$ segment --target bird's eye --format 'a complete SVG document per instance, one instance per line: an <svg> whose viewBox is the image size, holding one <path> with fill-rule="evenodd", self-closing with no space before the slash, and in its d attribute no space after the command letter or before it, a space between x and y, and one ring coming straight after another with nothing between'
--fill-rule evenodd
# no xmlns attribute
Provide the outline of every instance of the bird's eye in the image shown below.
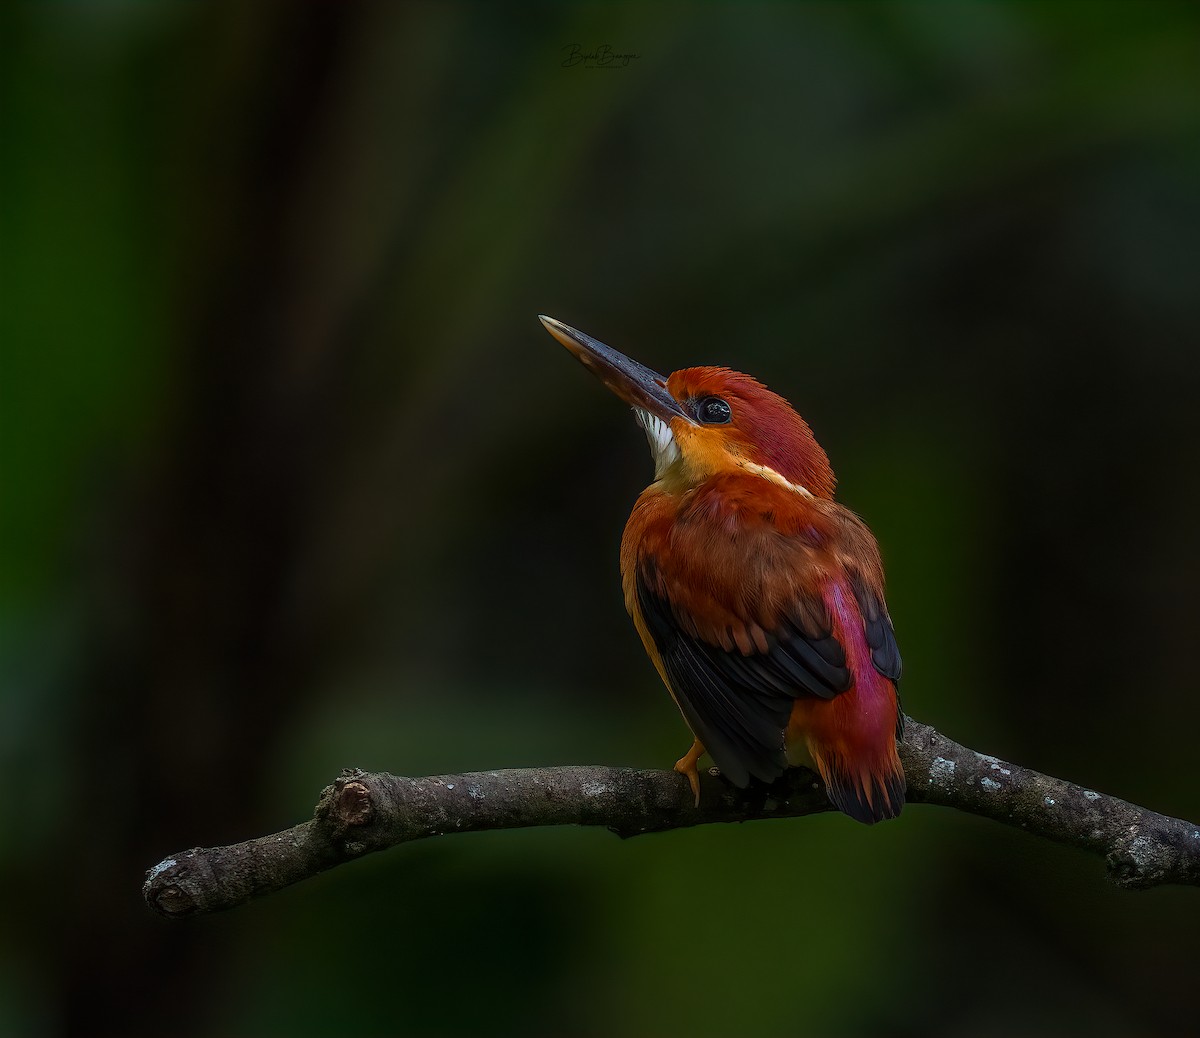
<svg viewBox="0 0 1200 1038"><path fill-rule="evenodd" d="M724 400L718 397L708 397L700 399L696 406L697 419L706 424L726 424L731 421L732 413L730 405Z"/></svg>

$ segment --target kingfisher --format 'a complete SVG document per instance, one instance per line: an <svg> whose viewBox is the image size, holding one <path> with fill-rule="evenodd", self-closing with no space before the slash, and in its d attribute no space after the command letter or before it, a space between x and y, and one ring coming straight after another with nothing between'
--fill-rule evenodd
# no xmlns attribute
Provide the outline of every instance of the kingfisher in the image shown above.
<svg viewBox="0 0 1200 1038"><path fill-rule="evenodd" d="M780 396L751 376L723 367L690 367L664 377L588 335L546 315L539 317L548 332L632 409L649 442L655 478L637 499L621 539L620 565L625 603L642 643L693 736L691 748L675 764L700 804L699 761L706 752L728 782L743 789L753 780L771 783L790 766L808 766L820 775L833 806L867 825L900 814L907 787L897 748L905 723L898 692L902 663L884 596L884 575L878 544L863 520L834 499L835 477L828 459L805 420Z"/></svg>

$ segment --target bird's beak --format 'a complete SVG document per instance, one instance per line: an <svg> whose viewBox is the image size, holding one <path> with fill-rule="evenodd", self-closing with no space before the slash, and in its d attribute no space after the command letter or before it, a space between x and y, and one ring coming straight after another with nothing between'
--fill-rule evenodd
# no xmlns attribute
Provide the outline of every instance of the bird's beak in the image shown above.
<svg viewBox="0 0 1200 1038"><path fill-rule="evenodd" d="M549 332L610 390L632 407L646 411L668 424L675 417L689 417L666 388L666 378L586 334L548 316L539 315L540 320Z"/></svg>

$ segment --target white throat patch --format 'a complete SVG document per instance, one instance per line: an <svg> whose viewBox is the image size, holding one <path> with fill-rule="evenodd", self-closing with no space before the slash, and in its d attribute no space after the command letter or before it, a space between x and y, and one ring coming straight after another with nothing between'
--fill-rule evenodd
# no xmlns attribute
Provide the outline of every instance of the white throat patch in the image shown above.
<svg viewBox="0 0 1200 1038"><path fill-rule="evenodd" d="M661 479L665 474L681 457L680 449L668 424L658 417L640 408L634 408L635 419L646 433L655 467L655 480Z"/></svg>

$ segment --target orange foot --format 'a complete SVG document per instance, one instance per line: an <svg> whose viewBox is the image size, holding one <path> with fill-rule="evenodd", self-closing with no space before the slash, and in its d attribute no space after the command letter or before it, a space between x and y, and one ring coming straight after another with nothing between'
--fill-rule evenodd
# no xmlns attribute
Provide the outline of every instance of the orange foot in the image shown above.
<svg viewBox="0 0 1200 1038"><path fill-rule="evenodd" d="M689 751L675 763L674 770L687 777L695 798L695 806L699 808L700 798L700 788L697 762L706 751L703 745L699 740L695 739Z"/></svg>

